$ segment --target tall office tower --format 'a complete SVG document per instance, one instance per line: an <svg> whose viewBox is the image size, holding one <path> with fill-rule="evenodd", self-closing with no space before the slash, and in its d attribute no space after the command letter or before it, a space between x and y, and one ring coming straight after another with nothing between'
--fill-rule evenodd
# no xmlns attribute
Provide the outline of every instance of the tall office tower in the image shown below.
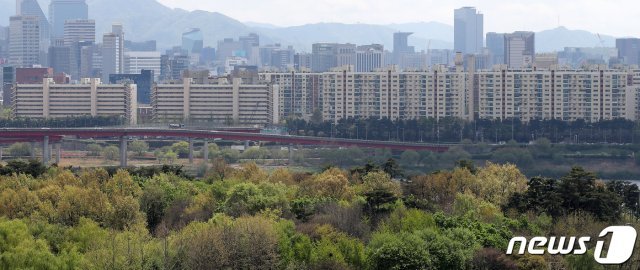
<svg viewBox="0 0 640 270"><path fill-rule="evenodd" d="M260 39L258 34L254 33L251 33L246 36L241 36L239 37L239 41L245 54L243 55L237 55L239 56L246 57L244 58L250 59L260 57L254 53L254 49L260 47Z"/></svg>
<svg viewBox="0 0 640 270"><path fill-rule="evenodd" d="M352 44L323 43L317 43L312 45L312 70L315 72L325 72L337 67L348 66L354 66L356 58L356 45Z"/></svg>
<svg viewBox="0 0 640 270"><path fill-rule="evenodd" d="M306 53L296 53L294 56L294 67L296 71L310 71L312 68L312 54Z"/></svg>
<svg viewBox="0 0 640 270"><path fill-rule="evenodd" d="M10 38L9 45L9 64L20 67L28 67L40 64L40 59L41 55L40 50L40 23L38 17L32 16L11 16L10 21L9 34Z"/></svg>
<svg viewBox="0 0 640 270"><path fill-rule="evenodd" d="M49 19L51 23L51 35L54 39L64 37L65 31L66 21L73 20L88 20L88 6L84 0L52 0L49 6Z"/></svg>
<svg viewBox="0 0 640 270"><path fill-rule="evenodd" d="M370 45L358 46L356 50L356 62L355 66L356 72L371 72L381 68L385 66L384 59L384 46L379 44L374 44Z"/></svg>
<svg viewBox="0 0 640 270"><path fill-rule="evenodd" d="M39 59L40 63L38 64L46 65L47 58L46 55L49 46L50 40L50 24L40 6L36 0L17 0L17 16L30 16L37 17L38 22L39 26L39 52L40 54Z"/></svg>
<svg viewBox="0 0 640 270"><path fill-rule="evenodd" d="M630 65L640 65L640 39L636 38L621 38L616 40L616 47L618 50L618 57L623 64Z"/></svg>
<svg viewBox="0 0 640 270"><path fill-rule="evenodd" d="M393 38L394 45L393 50L394 58L393 60L394 64L400 65L403 56L407 54L411 54L415 53L415 48L408 45L408 37L414 33L408 32L395 32Z"/></svg>
<svg viewBox="0 0 640 270"><path fill-rule="evenodd" d="M49 60L48 62L50 67L53 68L55 73L60 73L71 74L71 58L72 60L71 51L71 47L65 46L63 39L57 39L49 48L48 54Z"/></svg>
<svg viewBox="0 0 640 270"><path fill-rule="evenodd" d="M186 51L191 54L200 54L203 48L203 35L202 31L198 28L192 28L185 31L182 35L182 49Z"/></svg>
<svg viewBox="0 0 640 270"><path fill-rule="evenodd" d="M7 61L8 57L8 52L9 32L9 28L0 26L0 65L4 64Z"/></svg>
<svg viewBox="0 0 640 270"><path fill-rule="evenodd" d="M486 34L486 46L490 55L490 64L492 65L505 64L505 59L504 55L505 51L505 33L500 33L490 32Z"/></svg>
<svg viewBox="0 0 640 270"><path fill-rule="evenodd" d="M454 11L454 48L456 52L460 52L464 54L478 54L482 53L483 45L483 14L479 13L474 7L463 7Z"/></svg>
<svg viewBox="0 0 640 270"><path fill-rule="evenodd" d="M71 46L75 43L82 41L87 41L95 43L96 29L96 25L94 20L83 20L80 19L76 20L71 20L65 21L64 26L63 34L64 44L67 46Z"/></svg>
<svg viewBox="0 0 640 270"><path fill-rule="evenodd" d="M123 28L121 24L113 24L112 28L112 32L104 34L103 38L102 51L102 77L104 81L108 80L110 74L120 74L124 72L124 33Z"/></svg>
<svg viewBox="0 0 640 270"><path fill-rule="evenodd" d="M223 62L229 57L237 56L244 57L246 56L243 46L242 42L236 41L232 38L225 38L224 40L218 41L217 45L216 56L216 60Z"/></svg>
<svg viewBox="0 0 640 270"><path fill-rule="evenodd" d="M161 52L133 51L129 52L125 52L125 69L123 73L130 74L139 74L143 70L152 70L156 80L160 76L161 70Z"/></svg>
<svg viewBox="0 0 640 270"><path fill-rule="evenodd" d="M535 61L535 32L518 31L511 34L505 34L504 44L505 50L504 57L505 55L505 62L509 68L517 69L522 68L528 68L532 67Z"/></svg>
<svg viewBox="0 0 640 270"><path fill-rule="evenodd" d="M95 35L95 20L67 20L64 25L64 31L63 38L65 46L70 47L71 49L71 71L70 75L75 79L79 79L90 74L81 72L82 61L91 62L90 58L86 57L81 57L83 46L93 46L96 40Z"/></svg>

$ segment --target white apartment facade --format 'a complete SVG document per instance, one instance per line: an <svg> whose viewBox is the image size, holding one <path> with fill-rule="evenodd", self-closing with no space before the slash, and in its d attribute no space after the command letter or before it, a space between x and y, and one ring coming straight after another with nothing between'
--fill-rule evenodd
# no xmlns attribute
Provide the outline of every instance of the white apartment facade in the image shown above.
<svg viewBox="0 0 640 270"><path fill-rule="evenodd" d="M268 83L260 84L243 84L241 78L235 78L229 81L225 78L221 78L209 84L194 84L192 79L186 77L181 84L160 84L153 86L152 95L153 119L158 122L180 122L184 121L199 122L213 122L240 125L269 125L279 123L279 87Z"/></svg>
<svg viewBox="0 0 640 270"><path fill-rule="evenodd" d="M130 125L135 125L137 121L137 86L133 84L101 84L100 78L84 79L78 84L55 84L51 78L45 78L42 84L14 84L12 95L12 102L13 116L20 118L37 118L42 119L61 118L79 116L123 116Z"/></svg>

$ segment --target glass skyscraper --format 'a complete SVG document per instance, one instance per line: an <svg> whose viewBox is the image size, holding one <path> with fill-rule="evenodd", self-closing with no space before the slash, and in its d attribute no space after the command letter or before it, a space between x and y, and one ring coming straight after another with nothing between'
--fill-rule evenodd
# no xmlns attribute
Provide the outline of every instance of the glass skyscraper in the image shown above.
<svg viewBox="0 0 640 270"><path fill-rule="evenodd" d="M190 53L201 53L203 46L203 36L202 31L198 28L193 28L188 30L182 34L182 49Z"/></svg>
<svg viewBox="0 0 640 270"><path fill-rule="evenodd" d="M70 20L88 20L88 7L85 0L52 0L49 6L49 17L52 27L51 33L53 38L62 38L64 35L64 29L65 21Z"/></svg>

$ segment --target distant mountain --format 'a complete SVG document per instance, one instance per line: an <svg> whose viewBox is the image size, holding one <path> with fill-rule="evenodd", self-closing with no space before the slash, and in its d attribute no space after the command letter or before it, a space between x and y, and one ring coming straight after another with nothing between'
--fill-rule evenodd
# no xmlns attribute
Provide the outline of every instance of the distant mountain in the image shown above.
<svg viewBox="0 0 640 270"><path fill-rule="evenodd" d="M560 51L564 49L564 47L599 47L604 45L604 47L615 47L615 37L604 35L600 35L604 44L601 43L597 34L581 30L570 30L564 27L559 27L557 28L536 33L536 51L541 52L547 52Z"/></svg>
<svg viewBox="0 0 640 270"><path fill-rule="evenodd" d="M311 52L311 44L317 42L350 42L358 45L376 43L383 44L388 51L393 49L393 33L398 31L413 32L408 42L419 51L429 47L433 49L453 48L453 26L436 22L424 22L386 25L322 23L288 27L280 27L268 24L252 22L243 23L217 12L197 11L190 12L182 9L171 9L154 0L87 0L91 18L97 21L97 39L101 40L102 33L109 32L112 22L123 22L127 39L137 41L153 39L157 40L159 48L168 48L181 43L181 33L188 28L198 27L202 29L205 38L204 42L206 46L216 46L218 40L230 37L234 38L253 32L260 34L262 44L279 43L285 45L293 45L297 50ZM597 47L602 45L596 34L580 30L570 30L563 27L543 31L536 33L536 51L541 52L561 51L565 47ZM0 0L0 25L8 25L8 19L15 11L15 0ZM615 46L615 37L602 35L605 48ZM38 0L46 14L50 0Z"/></svg>
<svg viewBox="0 0 640 270"><path fill-rule="evenodd" d="M299 50L310 52L312 44L318 42L335 42L344 43L351 42L359 45L376 43L384 45L386 49L392 50L393 46L393 33L399 31L414 31L420 27L416 26L424 23L417 24L397 25L385 26L381 25L359 24L322 23L298 26L274 28L255 28L259 32L271 37L275 40L287 44L291 44ZM434 31L438 34L431 36L427 33L428 26L424 30L410 37L409 43L417 48L415 50L425 50L431 38L431 48L448 48L452 47L452 43L448 41L451 37L444 39L438 39L446 36L441 29ZM442 28L447 27L436 26Z"/></svg>

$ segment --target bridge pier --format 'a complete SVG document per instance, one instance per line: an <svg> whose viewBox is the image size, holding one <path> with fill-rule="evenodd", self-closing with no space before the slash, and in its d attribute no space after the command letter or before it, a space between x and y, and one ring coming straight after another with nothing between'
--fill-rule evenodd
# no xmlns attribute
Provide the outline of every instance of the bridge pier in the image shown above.
<svg viewBox="0 0 640 270"><path fill-rule="evenodd" d="M61 159L61 143L57 143L56 145L55 143L56 153L56 164L58 164L59 166Z"/></svg>
<svg viewBox="0 0 640 270"><path fill-rule="evenodd" d="M42 163L44 166L48 166L49 164L50 155L49 136L44 136L42 150L43 148L42 155Z"/></svg>
<svg viewBox="0 0 640 270"><path fill-rule="evenodd" d="M127 163L127 145L128 141L126 137L127 136L121 136L120 139L120 167L124 168L128 166Z"/></svg>
<svg viewBox="0 0 640 270"><path fill-rule="evenodd" d="M205 164L208 164L209 159L209 155L208 140L204 140L203 147L203 159Z"/></svg>
<svg viewBox="0 0 640 270"><path fill-rule="evenodd" d="M194 158L194 142L192 138L190 138L188 139L189 147L189 151L188 156L190 165L191 164L193 164Z"/></svg>
<svg viewBox="0 0 640 270"><path fill-rule="evenodd" d="M3 159L3 152L4 148L0 146L0 161L4 160Z"/></svg>
<svg viewBox="0 0 640 270"><path fill-rule="evenodd" d="M244 147L245 145L245 150L249 148L250 144L250 142L251 141L247 140L246 139L245 143Z"/></svg>

